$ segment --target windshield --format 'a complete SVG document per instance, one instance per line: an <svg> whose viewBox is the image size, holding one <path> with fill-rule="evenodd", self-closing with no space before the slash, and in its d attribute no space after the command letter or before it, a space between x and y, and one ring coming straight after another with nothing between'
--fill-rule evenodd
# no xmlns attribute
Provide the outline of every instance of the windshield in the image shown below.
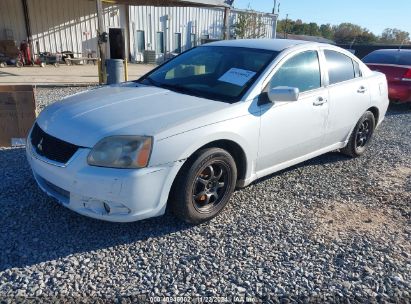
<svg viewBox="0 0 411 304"><path fill-rule="evenodd" d="M394 50L392 51L380 51L374 52L370 54L363 58L363 62L366 63L375 63L386 64L407 65L411 65L411 51L402 51Z"/></svg>
<svg viewBox="0 0 411 304"><path fill-rule="evenodd" d="M231 47L220 47L207 46L194 48L167 62L151 72L142 77L139 82L148 85L152 85L191 95L227 102L238 102L245 93L251 86L262 72L275 57L279 53L274 51L247 48Z"/></svg>

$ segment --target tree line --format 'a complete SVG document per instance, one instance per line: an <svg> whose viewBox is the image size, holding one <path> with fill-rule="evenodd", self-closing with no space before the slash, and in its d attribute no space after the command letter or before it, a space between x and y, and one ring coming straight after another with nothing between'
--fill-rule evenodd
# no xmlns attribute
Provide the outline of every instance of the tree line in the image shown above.
<svg viewBox="0 0 411 304"><path fill-rule="evenodd" d="M358 25L350 23L342 23L338 25L324 24L319 25L313 22L307 23L304 22L300 19L294 20L288 19L278 20L277 27L277 32L279 36L286 34L306 35L323 37L334 41L338 44L349 44L353 43L358 44L373 44L377 43L388 44L410 44L410 33L396 28L386 28L379 37L367 29Z"/></svg>

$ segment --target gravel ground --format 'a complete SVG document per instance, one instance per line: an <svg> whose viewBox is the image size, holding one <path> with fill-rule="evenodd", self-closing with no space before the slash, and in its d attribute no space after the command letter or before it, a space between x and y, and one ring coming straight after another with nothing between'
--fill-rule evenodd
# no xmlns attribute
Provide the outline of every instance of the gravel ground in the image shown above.
<svg viewBox="0 0 411 304"><path fill-rule="evenodd" d="M0 149L0 245L0 301L21 299L30 296L46 302L54 297L67 300L92 299L135 301L137 296L188 296L199 301L216 300L233 302L233 296L274 302L378 302L409 303L411 296L411 114L409 106L391 107L384 123L378 131L365 156L353 160L334 152L314 159L261 180L246 189L236 191L229 205L220 216L205 224L192 226L181 223L170 215L134 223L120 224L99 221L80 216L57 204L38 189L32 177L22 149ZM58 89L37 89L39 108L55 99L85 88L62 88Z"/></svg>

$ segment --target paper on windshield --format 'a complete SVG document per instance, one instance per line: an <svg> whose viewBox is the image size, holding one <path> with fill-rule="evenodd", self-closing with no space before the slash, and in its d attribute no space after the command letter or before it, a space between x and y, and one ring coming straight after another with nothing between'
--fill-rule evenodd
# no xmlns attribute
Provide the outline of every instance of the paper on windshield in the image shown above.
<svg viewBox="0 0 411 304"><path fill-rule="evenodd" d="M239 86L244 86L256 73L252 71L241 69L236 68L232 68L229 70L221 76L218 80L221 81L233 84Z"/></svg>

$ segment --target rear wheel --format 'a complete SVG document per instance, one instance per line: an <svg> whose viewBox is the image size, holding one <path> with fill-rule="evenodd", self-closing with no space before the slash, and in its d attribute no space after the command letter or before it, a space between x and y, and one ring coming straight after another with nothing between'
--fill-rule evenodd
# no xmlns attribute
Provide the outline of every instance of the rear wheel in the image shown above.
<svg viewBox="0 0 411 304"><path fill-rule="evenodd" d="M375 127L375 118L372 112L366 111L360 119L356 125L352 133L348 142L347 146L342 149L341 148L341 152L349 156L353 157L357 157L363 155L372 137Z"/></svg>
<svg viewBox="0 0 411 304"><path fill-rule="evenodd" d="M178 175L172 190L170 204L171 209L176 216L189 223L197 224L209 220L217 215L225 206L228 202L235 188L237 176L237 171L235 162L232 156L225 150L218 148L208 148L200 151L190 159L186 163Z"/></svg>

